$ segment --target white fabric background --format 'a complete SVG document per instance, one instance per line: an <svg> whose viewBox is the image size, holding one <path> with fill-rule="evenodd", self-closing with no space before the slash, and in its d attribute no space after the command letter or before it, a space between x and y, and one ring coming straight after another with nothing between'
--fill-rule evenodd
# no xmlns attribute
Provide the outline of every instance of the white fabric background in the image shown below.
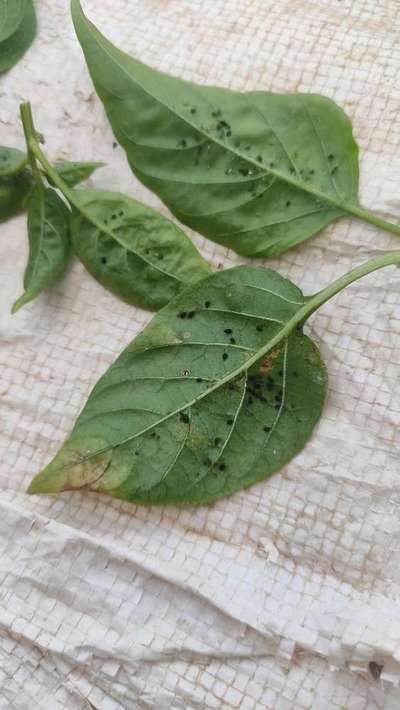
<svg viewBox="0 0 400 710"><path fill-rule="evenodd" d="M24 491L31 478L57 451L97 378L150 318L150 314L122 303L99 286L76 261L60 284L12 317L8 310L20 291L27 248L24 217L0 226L1 317L0 558L0 709L180 709L357 710L399 707L400 641L399 591L400 291L399 269L389 268L360 281L314 316L307 328L321 346L330 374L329 397L321 420L305 450L272 479L210 506L197 508L140 508L94 494L72 493L53 498L27 496ZM88 0L83 6L110 39L155 67L189 79L243 89L320 92L339 101L351 118L361 151L361 194L365 204L395 219L400 217L399 0ZM40 29L34 48L12 72L0 78L0 144L23 145L17 107L22 99L31 99L38 129L45 133L50 158L105 160L108 166L94 177L93 185L120 189L166 211L131 175L120 147L113 148L113 137L92 87L70 22L68 0L36 0ZM359 222L344 219L272 264L310 293L374 254L400 246L398 239ZM214 267L241 262L236 255L193 234L194 241ZM368 668L371 661L384 666L378 682Z"/></svg>

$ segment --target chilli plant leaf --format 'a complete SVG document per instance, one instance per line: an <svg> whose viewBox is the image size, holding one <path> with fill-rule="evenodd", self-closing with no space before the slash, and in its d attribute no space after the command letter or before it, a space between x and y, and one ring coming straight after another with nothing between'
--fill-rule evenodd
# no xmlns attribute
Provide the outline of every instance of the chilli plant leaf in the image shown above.
<svg viewBox="0 0 400 710"><path fill-rule="evenodd" d="M63 272L68 264L70 253L69 222L69 211L64 203L53 189L45 187L39 183L32 189L28 203L28 222L29 258L24 277L24 294L13 304L12 313L16 312L24 305L32 300L41 292L56 282Z"/></svg>
<svg viewBox="0 0 400 710"><path fill-rule="evenodd" d="M35 185L28 164L28 157L26 153L12 147L0 146L0 223L20 213L26 207L29 194ZM90 177L94 171L103 166L105 163L91 162L79 162L59 161L52 166L56 172L69 187L73 187Z"/></svg>
<svg viewBox="0 0 400 710"><path fill-rule="evenodd" d="M373 260L346 275L312 297L304 297L299 288L273 271L247 266L241 266L215 274L187 288L158 313L144 330L125 350L96 385L69 438L51 463L34 478L29 489L30 493L53 493L74 488L86 488L144 504L206 503L264 479L292 458L306 443L321 413L327 385L326 371L317 347L302 331L302 324L319 306L354 280L382 266L400 262L400 251Z"/></svg>
<svg viewBox="0 0 400 710"><path fill-rule="evenodd" d="M22 57L29 48L32 43L36 33L36 28L37 24L35 10L32 0L0 0L0 73L6 72L14 66Z"/></svg>
<svg viewBox="0 0 400 710"><path fill-rule="evenodd" d="M190 240L180 228L154 210L127 196L116 192L89 189L71 190L62 177L62 173L50 165L37 141L29 104L22 104L21 113L28 144L33 156L37 159L48 180L60 190L72 209L71 232L74 251L92 276L117 296L129 303L151 310L158 310L190 283L201 280L212 271Z"/></svg>
<svg viewBox="0 0 400 710"><path fill-rule="evenodd" d="M122 52L112 45L83 14L79 0L72 0L72 17L95 88L103 103L116 138L125 149L131 167L137 177L160 197L179 220L211 239L233 249L244 256L267 257L277 255L312 236L333 220L351 214L400 235L400 227L386 222L361 207L358 201L358 150L352 135L351 123L342 110L330 99L314 94L281 95L260 91L241 93L211 86L200 86L160 73Z"/></svg>
<svg viewBox="0 0 400 710"><path fill-rule="evenodd" d="M28 0L0 0L0 44L14 34L23 20L27 10Z"/></svg>

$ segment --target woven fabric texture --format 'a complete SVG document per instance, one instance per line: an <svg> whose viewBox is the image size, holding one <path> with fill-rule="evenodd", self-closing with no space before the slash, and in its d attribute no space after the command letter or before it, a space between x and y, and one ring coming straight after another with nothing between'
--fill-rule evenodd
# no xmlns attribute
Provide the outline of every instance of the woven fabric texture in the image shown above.
<svg viewBox="0 0 400 710"><path fill-rule="evenodd" d="M319 344L329 369L329 394L322 418L305 450L267 481L205 508L141 508L92 493L66 493L56 498L29 496L24 492L32 476L53 456L68 432L98 377L150 318L150 314L122 303L98 285L76 261L59 284L11 318L9 308L19 294L27 251L25 217L1 225L0 252L0 401L0 710L47 709L156 710L371 710L398 707L400 667L399 423L400 281L398 268L383 269L359 282L317 312L306 328ZM114 43L153 66L187 79L239 89L262 89L280 92L311 91L334 98L350 115L361 154L361 201L385 217L400 217L399 0L89 0L83 4L89 15ZM90 181L93 185L121 190L167 213L161 203L132 177L122 150L116 145L99 100L94 93L71 22L67 0L36 0L40 32L31 50L9 74L0 77L0 143L24 147L17 109L21 100L31 100L38 129L45 134L47 154L53 159L102 160L108 164ZM369 257L399 245L399 239L360 222L343 219L310 241L269 264L311 293ZM209 263L220 268L245 261L186 229Z"/></svg>

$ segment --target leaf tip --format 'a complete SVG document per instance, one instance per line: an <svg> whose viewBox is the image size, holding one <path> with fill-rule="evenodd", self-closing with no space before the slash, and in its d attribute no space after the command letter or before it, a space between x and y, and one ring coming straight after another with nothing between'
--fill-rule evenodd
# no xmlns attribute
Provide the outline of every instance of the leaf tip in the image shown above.
<svg viewBox="0 0 400 710"><path fill-rule="evenodd" d="M20 309L24 304L25 303L24 298L22 295L20 298L16 300L11 309L11 314L13 315L20 310Z"/></svg>

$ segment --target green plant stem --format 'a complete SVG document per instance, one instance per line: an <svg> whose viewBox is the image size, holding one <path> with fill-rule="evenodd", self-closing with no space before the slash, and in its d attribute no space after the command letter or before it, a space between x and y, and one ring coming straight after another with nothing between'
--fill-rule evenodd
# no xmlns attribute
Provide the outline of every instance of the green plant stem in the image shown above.
<svg viewBox="0 0 400 710"><path fill-rule="evenodd" d="M51 178L52 182L61 192L70 204L74 207L90 222L100 231L108 235L112 238L118 240L118 238L115 233L97 220L86 210L77 197L75 191L69 187L52 166L39 146L37 138L38 135L34 127L32 113L30 103L27 102L20 105L20 113L29 152L31 154L37 169L36 160L37 159L47 177ZM144 255L141 255L142 260L161 273L179 282L179 280L176 275L148 261Z"/></svg>
<svg viewBox="0 0 400 710"><path fill-rule="evenodd" d="M337 279L325 288L309 297L305 307L307 312L306 317L310 315L322 305L344 289L350 284L379 269L387 266L400 264L400 250L386 252L383 255L376 257L353 269Z"/></svg>
<svg viewBox="0 0 400 710"><path fill-rule="evenodd" d="M42 174L37 164L35 156L31 146L31 140L34 136L36 141L36 133L34 128L30 103L25 103L20 106L21 117L27 149L28 161L31 168L33 179L37 185L43 185Z"/></svg>
<svg viewBox="0 0 400 710"><path fill-rule="evenodd" d="M347 209L348 212L355 217L361 220L369 223L377 227L393 234L400 237L400 225L395 224L377 216L377 215L372 212L361 206L355 205L350 204Z"/></svg>

